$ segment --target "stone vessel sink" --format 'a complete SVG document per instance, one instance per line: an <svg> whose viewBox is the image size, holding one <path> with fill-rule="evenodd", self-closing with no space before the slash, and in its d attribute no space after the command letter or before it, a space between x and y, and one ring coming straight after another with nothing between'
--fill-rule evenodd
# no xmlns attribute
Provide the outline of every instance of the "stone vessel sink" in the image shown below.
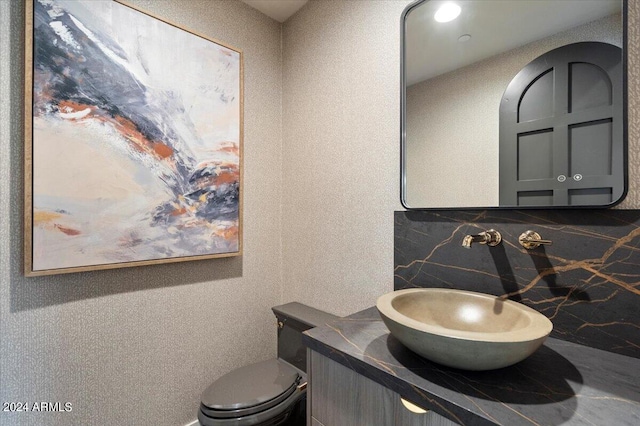
<svg viewBox="0 0 640 426"><path fill-rule="evenodd" d="M438 288L421 288L401 290L383 295L377 301L377 308L385 324L393 336L414 352L430 360L446 366L467 370L490 370L509 366L526 358L541 346L553 328L551 321L540 313L522 304L490 295L467 291Z"/></svg>

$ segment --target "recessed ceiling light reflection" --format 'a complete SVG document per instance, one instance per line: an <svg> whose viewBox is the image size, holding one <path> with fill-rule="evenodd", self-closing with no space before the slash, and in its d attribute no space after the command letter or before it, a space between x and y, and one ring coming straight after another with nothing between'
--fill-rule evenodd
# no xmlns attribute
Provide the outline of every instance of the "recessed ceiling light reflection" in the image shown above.
<svg viewBox="0 0 640 426"><path fill-rule="evenodd" d="M438 9L434 15L434 19L438 22L448 22L453 20L459 16L461 12L461 7L454 3L445 3Z"/></svg>

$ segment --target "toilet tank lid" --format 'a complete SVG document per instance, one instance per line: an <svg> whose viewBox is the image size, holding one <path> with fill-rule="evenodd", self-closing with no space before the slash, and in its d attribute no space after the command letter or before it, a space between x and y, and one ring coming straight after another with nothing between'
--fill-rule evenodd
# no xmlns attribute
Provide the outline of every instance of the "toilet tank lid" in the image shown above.
<svg viewBox="0 0 640 426"><path fill-rule="evenodd" d="M302 323L307 325L311 328L321 326L334 320L339 319L339 317L303 304L298 302L292 302L274 307L272 309L277 316L291 318Z"/></svg>
<svg viewBox="0 0 640 426"><path fill-rule="evenodd" d="M269 359L269 360L242 367L225 374L210 385L202 394L202 404L211 409L218 410L238 410L260 405L272 400L298 384L301 377L295 369L286 363L277 359Z"/></svg>

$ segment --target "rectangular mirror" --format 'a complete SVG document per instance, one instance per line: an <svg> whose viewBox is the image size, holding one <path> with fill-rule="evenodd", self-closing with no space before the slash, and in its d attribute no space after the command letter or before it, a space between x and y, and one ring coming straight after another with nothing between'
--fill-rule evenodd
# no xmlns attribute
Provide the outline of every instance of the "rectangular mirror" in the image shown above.
<svg viewBox="0 0 640 426"><path fill-rule="evenodd" d="M441 208L526 208L609 207L623 200L627 189L626 49L626 2L619 0L483 0L453 1L423 0L410 5L402 15L401 202L408 209ZM456 18L438 16L443 6L452 8Z"/></svg>

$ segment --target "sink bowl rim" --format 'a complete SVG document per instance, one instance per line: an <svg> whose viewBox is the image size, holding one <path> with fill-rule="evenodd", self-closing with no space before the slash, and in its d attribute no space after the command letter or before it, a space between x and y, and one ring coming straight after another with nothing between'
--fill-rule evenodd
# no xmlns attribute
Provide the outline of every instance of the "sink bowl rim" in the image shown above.
<svg viewBox="0 0 640 426"><path fill-rule="evenodd" d="M553 329L553 324L548 318L539 312L523 304L496 296L472 291L443 288L415 288L394 291L383 295L378 298L376 306L380 314L392 321L428 334L449 338L481 342L504 343L513 343L528 342L547 337ZM438 325L425 323L411 318L397 311L392 305L393 300L398 297L413 293L453 293L462 294L474 298L480 298L509 305L519 310L529 319L530 323L525 327L507 331L471 331L452 329Z"/></svg>

